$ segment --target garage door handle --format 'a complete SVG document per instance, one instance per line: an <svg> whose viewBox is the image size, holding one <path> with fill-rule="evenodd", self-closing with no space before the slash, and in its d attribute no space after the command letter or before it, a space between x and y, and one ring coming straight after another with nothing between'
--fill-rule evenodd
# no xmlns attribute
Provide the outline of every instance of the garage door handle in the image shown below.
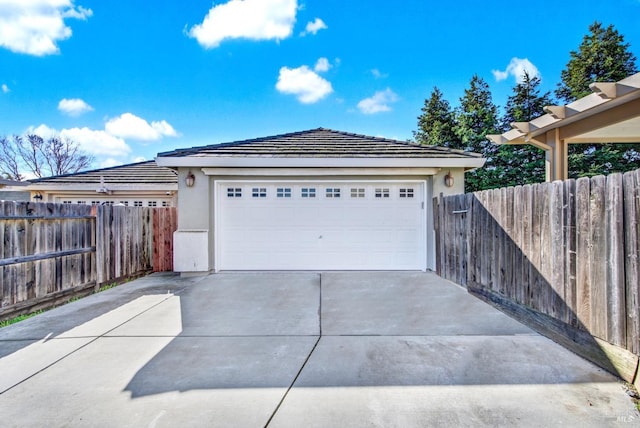
<svg viewBox="0 0 640 428"><path fill-rule="evenodd" d="M318 238L318 239L322 239L323 237L321 234Z"/></svg>

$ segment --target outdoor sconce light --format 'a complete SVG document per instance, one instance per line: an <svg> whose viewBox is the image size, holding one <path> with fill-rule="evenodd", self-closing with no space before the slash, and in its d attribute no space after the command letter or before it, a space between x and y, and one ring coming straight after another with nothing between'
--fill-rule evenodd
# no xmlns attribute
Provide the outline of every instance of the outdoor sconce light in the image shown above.
<svg viewBox="0 0 640 428"><path fill-rule="evenodd" d="M43 198L42 194L38 193L32 197L37 201L41 201Z"/></svg>
<svg viewBox="0 0 640 428"><path fill-rule="evenodd" d="M189 170L189 171L186 177L185 178L185 183L187 187L191 187L194 185L195 181L195 177L193 173Z"/></svg>
<svg viewBox="0 0 640 428"><path fill-rule="evenodd" d="M454 183L454 178L449 171L445 176L444 179L445 185L450 188L453 187Z"/></svg>

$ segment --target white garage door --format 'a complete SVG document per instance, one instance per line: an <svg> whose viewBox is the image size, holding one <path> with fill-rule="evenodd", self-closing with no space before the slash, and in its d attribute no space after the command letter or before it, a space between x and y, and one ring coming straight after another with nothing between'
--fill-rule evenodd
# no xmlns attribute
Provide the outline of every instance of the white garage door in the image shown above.
<svg viewBox="0 0 640 428"><path fill-rule="evenodd" d="M305 181L297 182L222 182L216 184L216 270L426 270L425 195L424 181L335 182Z"/></svg>

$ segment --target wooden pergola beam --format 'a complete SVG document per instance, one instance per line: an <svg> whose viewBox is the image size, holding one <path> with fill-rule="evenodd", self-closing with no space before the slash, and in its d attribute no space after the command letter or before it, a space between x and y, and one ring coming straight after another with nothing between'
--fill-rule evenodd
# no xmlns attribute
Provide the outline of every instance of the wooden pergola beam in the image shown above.
<svg viewBox="0 0 640 428"><path fill-rule="evenodd" d="M589 88L595 93L599 95L604 98L610 99L614 99L620 97L638 89L637 87L636 87L615 82L594 82L589 85Z"/></svg>
<svg viewBox="0 0 640 428"><path fill-rule="evenodd" d="M520 131L525 134L528 134L534 131L538 128L530 122L512 122L510 125L514 128Z"/></svg>
<svg viewBox="0 0 640 428"><path fill-rule="evenodd" d="M570 117L578 113L577 111L566 106L559 106L554 105L550 106L545 106L543 109L546 113L551 115L557 119L565 119Z"/></svg>
<svg viewBox="0 0 640 428"><path fill-rule="evenodd" d="M564 140L613 125L629 120L640 117L640 97L627 103L619 105L595 115L584 118L562 127L560 127L560 138ZM602 143L609 142L616 142L615 138L612 138L611 141L601 141Z"/></svg>

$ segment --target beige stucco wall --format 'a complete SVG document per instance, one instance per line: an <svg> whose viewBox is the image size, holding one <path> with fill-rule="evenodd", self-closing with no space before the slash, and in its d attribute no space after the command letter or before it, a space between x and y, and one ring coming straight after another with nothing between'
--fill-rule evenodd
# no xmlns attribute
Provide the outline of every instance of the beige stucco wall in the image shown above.
<svg viewBox="0 0 640 428"><path fill-rule="evenodd" d="M184 168L179 168L178 171L178 229L209 229L209 208L211 193L209 177L205 175L197 168L192 169ZM195 182L194 186L190 188L185 185L185 178L190 170L195 177Z"/></svg>
<svg viewBox="0 0 640 428"><path fill-rule="evenodd" d="M437 197L441 192L444 196L464 193L464 168L442 168L437 174L433 176L433 197ZM449 188L445 184L445 176L450 172L454 179L454 186Z"/></svg>
<svg viewBox="0 0 640 428"><path fill-rule="evenodd" d="M187 275L191 273L205 273L211 270L213 266L213 254L214 244L212 224L212 214L210 216L212 191L210 178L202 173L200 169L178 168L178 228L174 235L174 270ZM185 178L190 171L195 177L194 187L186 187Z"/></svg>

